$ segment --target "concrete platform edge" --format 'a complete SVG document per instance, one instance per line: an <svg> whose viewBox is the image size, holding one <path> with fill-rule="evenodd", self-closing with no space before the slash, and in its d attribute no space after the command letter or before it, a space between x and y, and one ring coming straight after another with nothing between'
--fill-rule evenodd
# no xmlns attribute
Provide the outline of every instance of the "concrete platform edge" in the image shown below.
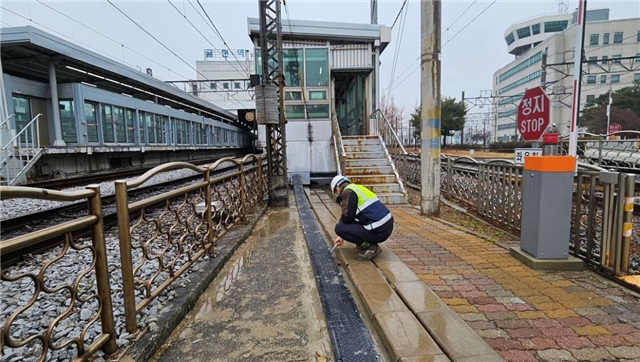
<svg viewBox="0 0 640 362"><path fill-rule="evenodd" d="M199 298L219 273L240 245L246 241L257 224L263 217L269 207L265 205L250 216L248 225L237 226L222 237L216 244L216 250L217 256L208 260L203 266L202 271L191 274L192 283L185 288L184 293L179 293L176 299L164 307L172 312L168 315L159 315L157 324L158 329L153 332L147 330L119 357L119 361L129 361L144 362L149 361L171 335L173 331L195 305Z"/></svg>
<svg viewBox="0 0 640 362"><path fill-rule="evenodd" d="M402 345L403 341L393 334L388 333L388 329L383 328L377 323L373 323L389 354L400 360L404 358L421 358L432 359L456 361L462 358L466 358L470 361L502 361L502 358L451 309L442 301L443 308L431 312L440 314L445 313L450 316L455 316L463 326L464 336L468 338L473 338L473 342L484 354L475 356L473 352L466 351L467 343L457 348L452 344L442 343L443 339L448 340L451 336L435 337L431 329L424 325L423 319L409 307L409 303L405 300L403 312L393 312L397 314L410 313L427 334L438 344L442 354L438 354L431 351L423 351L424 355L419 356L399 355L397 350L398 345ZM368 269L363 267L357 268L349 267L354 260L355 250L339 249L337 255L339 260L345 268L346 273L359 294L364 298L365 289L372 285L357 282L365 279L356 275L360 271ZM382 271L383 277L393 290L393 297L403 299L398 294L395 283L406 283L407 273L404 269L412 274L412 280L421 281L416 275L405 266L401 274L405 277L400 280L395 280L398 276L386 275L379 266L374 266ZM316 210L312 201L307 194L315 216L329 240L332 240L332 236L327 225L321 219ZM389 249L383 246L384 253L388 253L386 258L391 258L390 261L399 260ZM366 310L372 320L379 314ZM370 263L374 265L379 264L371 261L362 263ZM390 262L381 260L383 264ZM439 298L433 294L434 298Z"/></svg>

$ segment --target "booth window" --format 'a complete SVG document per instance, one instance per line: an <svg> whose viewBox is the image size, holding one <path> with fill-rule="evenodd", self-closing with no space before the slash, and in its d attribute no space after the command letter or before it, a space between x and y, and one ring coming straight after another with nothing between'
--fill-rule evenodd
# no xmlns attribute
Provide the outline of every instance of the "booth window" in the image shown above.
<svg viewBox="0 0 640 362"><path fill-rule="evenodd" d="M317 49L306 49L305 52L306 74L306 86L310 87L319 86L327 86L329 81L328 56L328 48L319 48Z"/></svg>
<svg viewBox="0 0 640 362"><path fill-rule="evenodd" d="M67 143L78 143L77 134L76 124L75 119L75 113L74 104L73 100L59 100L59 108L63 140Z"/></svg>

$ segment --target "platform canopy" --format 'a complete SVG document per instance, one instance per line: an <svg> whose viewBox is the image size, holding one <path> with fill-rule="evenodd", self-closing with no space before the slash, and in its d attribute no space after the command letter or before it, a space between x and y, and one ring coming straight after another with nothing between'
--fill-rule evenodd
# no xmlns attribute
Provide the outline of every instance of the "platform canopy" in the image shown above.
<svg viewBox="0 0 640 362"><path fill-rule="evenodd" d="M32 26L0 28L0 54L2 62L3 73L18 77L45 83L49 83L49 65L52 60L55 65L57 82L61 84L68 83L86 83L111 92L130 95L135 98L151 101L163 105L238 125L248 126L245 121L238 121L237 115L198 97L131 67L65 40Z"/></svg>

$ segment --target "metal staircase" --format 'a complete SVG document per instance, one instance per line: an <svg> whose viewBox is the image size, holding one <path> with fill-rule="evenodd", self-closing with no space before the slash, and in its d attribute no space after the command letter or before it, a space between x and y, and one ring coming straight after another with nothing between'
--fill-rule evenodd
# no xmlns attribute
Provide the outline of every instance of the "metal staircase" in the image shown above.
<svg viewBox="0 0 640 362"><path fill-rule="evenodd" d="M338 172L348 177L352 182L363 185L373 191L384 204L408 204L408 195L404 185L398 174L393 160L381 135L341 136L336 118L334 117L333 124L335 154L338 161Z"/></svg>
<svg viewBox="0 0 640 362"><path fill-rule="evenodd" d="M14 135L15 131L9 127L9 122L13 115L5 119L0 125L0 144L2 147L0 150L0 185L17 185L25 182L27 173L35 164L45 151L40 145L39 130L39 118L42 114L38 114L23 128L18 133Z"/></svg>

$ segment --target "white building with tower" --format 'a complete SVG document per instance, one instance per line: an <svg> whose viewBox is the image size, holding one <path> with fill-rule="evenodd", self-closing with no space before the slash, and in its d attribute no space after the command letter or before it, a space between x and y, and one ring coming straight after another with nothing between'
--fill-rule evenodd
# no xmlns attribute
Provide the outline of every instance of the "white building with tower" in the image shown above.
<svg viewBox="0 0 640 362"><path fill-rule="evenodd" d="M515 56L515 60L497 70L493 76L493 97L495 97L493 141L505 142L520 138L516 128L517 107L527 89L543 85L551 102L550 122L556 124L561 135L568 135L571 117L574 65L574 56L577 26L577 10L572 14L563 14L539 16L515 23L506 30L505 37L509 53ZM635 81L640 81L640 18L609 20L609 9L587 10L584 43L584 58L580 107L582 108L599 95L633 85Z"/></svg>
<svg viewBox="0 0 640 362"><path fill-rule="evenodd" d="M255 74L255 55L253 50L245 49L204 49L204 60L196 62L197 76L197 82L192 83L190 91L211 102L234 113L241 109L255 109L254 91L250 86L249 78L250 74Z"/></svg>

